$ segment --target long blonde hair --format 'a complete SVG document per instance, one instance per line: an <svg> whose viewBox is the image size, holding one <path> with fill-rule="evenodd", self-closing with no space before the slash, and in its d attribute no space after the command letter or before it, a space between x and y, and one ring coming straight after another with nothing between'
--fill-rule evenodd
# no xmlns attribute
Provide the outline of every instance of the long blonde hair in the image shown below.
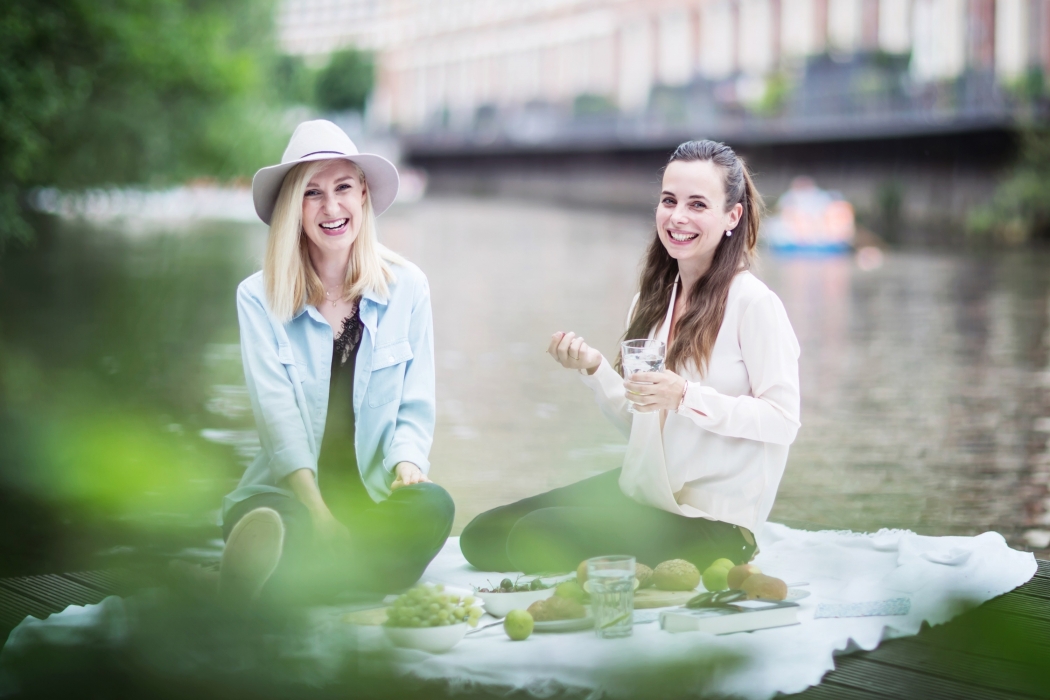
<svg viewBox="0 0 1050 700"><path fill-rule="evenodd" d="M693 286L689 294L687 309L677 322L675 336L667 352L665 366L675 372L692 360L699 375L704 376L724 317L730 287L737 273L750 268L755 255L762 207L762 201L744 161L728 146L708 140L686 142L678 146L668 162L711 161L721 170L726 198L725 211L740 203L744 211L731 236L722 236L709 269ZM666 316L672 290L679 270L677 261L671 257L654 229L653 237L646 254L640 281L640 294L624 339L644 339ZM616 368L621 371L622 356L617 357Z"/></svg>
<svg viewBox="0 0 1050 700"><path fill-rule="evenodd" d="M310 178L331 164L332 160L320 160L297 164L286 174L275 204L263 267L263 271L267 300L274 315L283 322L288 321L307 304L317 306L325 300L324 287L310 261L302 220L302 203ZM378 242L373 209L364 174L357 165L353 164L366 193L360 230L352 248L344 286L344 299L354 299L369 291L381 297L389 296L389 284L396 280L390 264L404 264L404 259Z"/></svg>

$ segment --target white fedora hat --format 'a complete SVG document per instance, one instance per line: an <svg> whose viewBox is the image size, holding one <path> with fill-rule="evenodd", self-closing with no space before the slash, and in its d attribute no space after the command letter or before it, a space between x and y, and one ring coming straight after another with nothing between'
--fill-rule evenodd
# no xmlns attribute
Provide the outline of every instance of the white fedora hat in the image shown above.
<svg viewBox="0 0 1050 700"><path fill-rule="evenodd" d="M313 120L300 123L295 130L283 155L280 164L261 168L254 176L252 186L253 199L256 212L263 222L269 224L285 175L297 164L311 161L331 159L347 159L358 165L365 175L366 185L375 215L380 215L394 202L399 186L399 176L395 166L388 160L378 155L359 153L355 145L345 132L332 122L325 120Z"/></svg>

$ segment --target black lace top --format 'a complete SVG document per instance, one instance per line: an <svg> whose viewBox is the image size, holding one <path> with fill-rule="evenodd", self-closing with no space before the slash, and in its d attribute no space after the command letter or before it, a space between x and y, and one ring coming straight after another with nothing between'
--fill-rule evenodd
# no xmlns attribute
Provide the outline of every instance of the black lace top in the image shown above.
<svg viewBox="0 0 1050 700"><path fill-rule="evenodd" d="M337 517L340 512L370 501L360 476L355 451L355 416L353 404L355 363L364 332L359 313L359 307L355 304L351 314L344 318L340 335L334 339L328 409L321 449L318 462L318 481L327 505Z"/></svg>
<svg viewBox="0 0 1050 700"><path fill-rule="evenodd" d="M340 335L334 340L333 368L338 360L339 365L345 365L351 357L356 358L356 353L362 337L362 328L357 303L350 314L344 318Z"/></svg>

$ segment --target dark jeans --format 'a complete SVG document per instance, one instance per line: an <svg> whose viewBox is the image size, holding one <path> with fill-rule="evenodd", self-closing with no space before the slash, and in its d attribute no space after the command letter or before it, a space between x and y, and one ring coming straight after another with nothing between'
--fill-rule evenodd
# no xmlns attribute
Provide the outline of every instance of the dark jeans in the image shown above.
<svg viewBox="0 0 1050 700"><path fill-rule="evenodd" d="M437 484L423 483L397 489L382 503L362 503L350 512L334 513L349 530L351 543L348 549L335 556L329 551L321 551L314 542L312 520L306 508L296 499L276 493L257 494L235 505L226 516L223 534L225 541L238 520L252 510L262 507L272 508L279 513L285 528L285 542L282 557L277 569L264 590L264 595L289 595L297 599L312 602L323 602L347 591L388 593L402 590L414 584L446 542L453 523L454 505L451 496Z"/></svg>
<svg viewBox="0 0 1050 700"><path fill-rule="evenodd" d="M557 572L575 570L581 561L596 556L620 554L634 556L638 562L652 567L669 559L686 559L703 571L717 558L727 558L738 564L749 561L755 550L737 526L722 522L681 516L639 503L623 494L618 485L620 468L585 480L482 513L464 528L460 542L462 552L470 563L478 569L490 571Z"/></svg>

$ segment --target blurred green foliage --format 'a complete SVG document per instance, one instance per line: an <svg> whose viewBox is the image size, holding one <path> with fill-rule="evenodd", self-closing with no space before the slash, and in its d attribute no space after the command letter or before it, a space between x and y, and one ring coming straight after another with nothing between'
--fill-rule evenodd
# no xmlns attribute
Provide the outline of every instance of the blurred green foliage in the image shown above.
<svg viewBox="0 0 1050 700"><path fill-rule="evenodd" d="M357 53L357 69L348 71L345 54L337 54L327 69L310 68L300 57L280 55L274 37L274 0L6 0L0 4L0 248L11 238L32 239L33 246L10 246L0 258L0 505L6 527L0 529L0 575L87 567L86 557L114 545L176 548L214 537L213 513L243 470L228 444L217 445L201 436L207 430L236 435L250 430L250 410L234 416L205 407L215 386L237 389L243 379L238 357L209 361L213 348L237 349L233 289L257 264L241 246L261 232L231 223L149 234L133 245L111 228L39 215L27 207L29 192L42 185L68 191L108 187L163 187L198 179L226 181L249 177L259 167L276 161L301 107L317 108L316 94L342 95L343 102L319 105L326 110L362 107L372 80L371 58Z"/></svg>
<svg viewBox="0 0 1050 700"><path fill-rule="evenodd" d="M271 0L6 0L0 7L0 237L28 237L30 230L22 215L20 198L30 186L49 185L66 189L125 184L163 185L196 177L228 179L249 174L280 151L281 124L274 111L280 105L273 78L277 56L272 37L273 9Z"/></svg>
<svg viewBox="0 0 1050 700"><path fill-rule="evenodd" d="M575 97L573 101L573 112L574 116L581 117L600 115L609 115L617 113L617 107L614 101L608 96L599 94L587 93L583 93Z"/></svg>
<svg viewBox="0 0 1050 700"><path fill-rule="evenodd" d="M756 103L751 106L755 113L767 117L772 117L780 114L791 92L792 87L787 75L782 72L776 72L767 78L762 96Z"/></svg>
<svg viewBox="0 0 1050 700"><path fill-rule="evenodd" d="M273 84L275 92L287 103L298 105L310 105L313 101L314 95L313 91L316 80L316 71L308 67L301 56L291 55L279 55L275 62L273 74Z"/></svg>
<svg viewBox="0 0 1050 700"><path fill-rule="evenodd" d="M256 268L249 244L266 236L263 226L212 224L189 231L143 231L130 239L117 230L30 213L36 237L32 246L12 246L0 260L0 524L0 577L99 566L98 553L115 547L173 551L215 538L214 512L244 469L231 446L205 440L203 430L244 432L253 425L246 397L240 412L210 407L217 388L243 386L233 299L237 282Z"/></svg>
<svg viewBox="0 0 1050 700"><path fill-rule="evenodd" d="M901 238L901 231L904 221L903 217L905 189L901 182L895 179L889 179L879 183L875 193L875 221L873 222L877 232L887 241L893 243L898 243Z"/></svg>
<svg viewBox="0 0 1050 700"><path fill-rule="evenodd" d="M1021 75L1005 82L1003 86L1017 100L1023 103L1033 103L1050 95L1050 82L1046 73L1041 66L1029 66Z"/></svg>
<svg viewBox="0 0 1050 700"><path fill-rule="evenodd" d="M375 72L374 60L370 53L353 49L346 49L332 54L327 65L317 74L314 93L316 105L322 110L331 112L354 111L363 111L369 94L374 86Z"/></svg>
<svg viewBox="0 0 1050 700"><path fill-rule="evenodd" d="M968 217L969 233L975 238L1007 244L1021 244L1029 241L1050 239L1050 127L1030 127L1021 132L1021 141L1017 162L996 189L989 204L975 209Z"/></svg>

